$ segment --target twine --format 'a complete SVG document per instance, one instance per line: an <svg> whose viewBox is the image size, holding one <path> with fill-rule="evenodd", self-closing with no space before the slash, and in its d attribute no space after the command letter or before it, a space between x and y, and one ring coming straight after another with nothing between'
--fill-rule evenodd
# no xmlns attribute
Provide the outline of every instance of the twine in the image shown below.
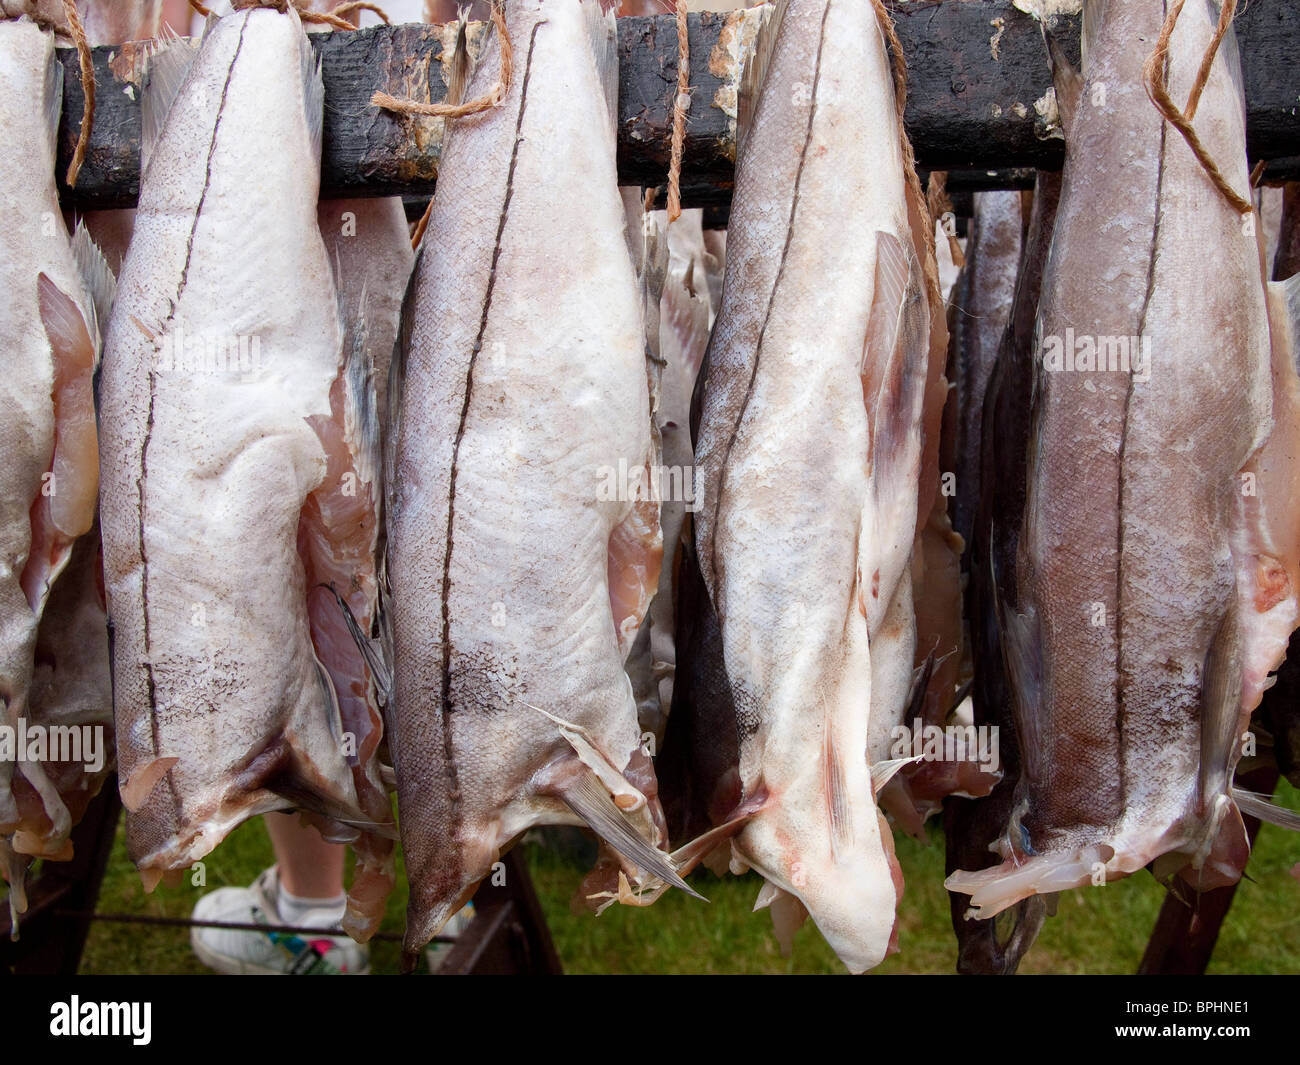
<svg viewBox="0 0 1300 1065"><path fill-rule="evenodd" d="M678 65L677 90L674 105L670 162L668 174L667 215L669 223L677 221L681 214L680 191L680 178L685 132L686 112L690 105L689 85L690 67L686 0L676 0L676 23L678 47Z"/></svg>
<svg viewBox="0 0 1300 1065"><path fill-rule="evenodd" d="M331 12L336 16L341 17L344 12L350 13L354 11L369 11L377 15L384 24L391 25L390 17L378 6L365 0L347 0L349 1L338 5Z"/></svg>
<svg viewBox="0 0 1300 1065"><path fill-rule="evenodd" d="M76 147L66 175L66 181L69 187L74 187L87 153L94 118L95 104L95 82L92 55L76 7L75 0L63 0L71 32L78 54L84 98L84 109Z"/></svg>
<svg viewBox="0 0 1300 1065"><path fill-rule="evenodd" d="M400 99L384 92L375 92L371 99L372 105L402 114L453 119L481 113L499 105L509 91L513 66L513 50L502 10L501 0L493 0L491 15L500 45L500 72L498 82L483 97L463 103L450 104L444 103L432 104Z"/></svg>
<svg viewBox="0 0 1300 1065"><path fill-rule="evenodd" d="M1143 66L1143 78L1149 98L1165 119L1177 129L1217 190L1240 215L1252 211L1251 203L1239 195L1230 185L1195 133L1192 122L1218 48L1229 28L1236 9L1237 0L1223 0L1219 22L1203 57L1190 93L1185 111L1179 109L1169 94L1167 61L1171 37L1186 0L1175 0L1168 13L1154 49Z"/></svg>
<svg viewBox="0 0 1300 1065"><path fill-rule="evenodd" d="M256 8L263 8L286 14L291 7L296 12L302 22L327 25L340 30L355 30L357 26L336 15L317 12L305 7L307 0L252 0L231 0L232 9L236 12ZM191 8L203 17L209 17L214 13L199 0L189 0ZM354 5L342 5L348 7Z"/></svg>

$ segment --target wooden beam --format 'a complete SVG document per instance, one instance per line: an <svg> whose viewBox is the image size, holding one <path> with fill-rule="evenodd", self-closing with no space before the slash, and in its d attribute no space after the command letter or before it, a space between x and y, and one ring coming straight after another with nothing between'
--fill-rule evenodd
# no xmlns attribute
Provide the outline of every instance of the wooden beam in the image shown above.
<svg viewBox="0 0 1300 1065"><path fill-rule="evenodd" d="M930 169L1013 172L1018 168L1059 169L1065 145L1050 134L1044 114L1051 78L1039 24L1005 0L896 0L890 4L909 65L910 89L906 120L920 166ZM435 185L442 138L441 120L392 116L369 105L372 92L382 89L397 96L438 102L445 95L443 27L409 24L368 28L354 33L311 35L322 58L326 93L321 195L328 197L406 194L427 197ZM732 13L691 15L689 26L693 91L682 175L683 198L688 205L727 204L731 194L735 152L735 102L742 66L764 11L751 9ZM1274 160L1269 178L1300 178L1300 63L1300 6L1288 0L1255 0L1237 15L1236 27L1246 79L1248 152L1253 160ZM671 15L620 19L619 172L624 184L656 185L665 181L677 60L675 28ZM96 48L97 112L89 153L75 190L61 189L65 205L82 209L133 206L139 190L140 93L127 48ZM60 49L65 71L58 172L61 181L79 129L83 98L76 53ZM1068 54L1078 59L1078 20L1066 18L1053 24Z"/></svg>

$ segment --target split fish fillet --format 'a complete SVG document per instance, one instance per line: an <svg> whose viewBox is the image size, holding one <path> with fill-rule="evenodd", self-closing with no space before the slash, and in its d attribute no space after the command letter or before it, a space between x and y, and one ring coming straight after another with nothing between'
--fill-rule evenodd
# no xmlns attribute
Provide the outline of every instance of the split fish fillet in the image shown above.
<svg viewBox="0 0 1300 1065"><path fill-rule="evenodd" d="M41 630L42 618L57 600L56 614L64 618L69 589L60 578L94 521L98 474L92 380L100 345L94 294L86 282L96 259L83 231L71 240L61 218L54 175L56 139L62 102L62 66L55 57L53 35L25 18L0 20L0 123L5 131L4 150L0 152L0 196L9 222L0 229L0 264L6 295L0 307L0 343L6 355L0 394L0 610L0 719L15 747L0 757L0 869L11 883L11 912L24 909L22 879L30 857L67 857L67 835L79 811L69 789L92 791L98 782L76 776L76 767L56 765L17 749L20 726L96 721L95 711L83 716L71 704L59 709L41 653L58 634ZM85 649L85 667L91 671L96 650L92 639Z"/></svg>
<svg viewBox="0 0 1300 1065"><path fill-rule="evenodd" d="M1085 0L1082 79L1054 57L1068 149L1059 208L1042 284L1024 503L1012 595L992 576L1022 759L1014 806L997 847L1001 865L950 875L949 889L971 895L970 913L989 917L1032 895L1125 876L1147 865L1161 878L1180 873L1202 890L1237 880L1249 849L1231 780L1246 725L1297 621L1297 516L1290 483L1295 451L1295 371L1271 344L1264 280L1253 230L1212 183L1184 140L1147 101L1141 71L1166 16L1160 0ZM1235 37L1229 32L1216 53L1194 122L1201 141L1233 189L1248 189L1243 94ZM1185 101L1218 21L1218 4L1186 4L1173 32L1167 62L1171 97ZM1091 106L1093 86L1105 84L1109 107Z"/></svg>
<svg viewBox="0 0 1300 1065"><path fill-rule="evenodd" d="M793 0L776 8L757 49L761 92L741 149L729 231L722 307L708 350L697 447L703 501L696 518L696 551L711 611L700 620L702 642L723 656L704 671L732 715L717 746L737 752L735 766L701 780L707 807L725 817L738 808L760 806L732 842L733 868L752 867L768 880L758 904L771 907L779 928L789 929L805 908L842 961L855 972L880 962L892 945L901 880L889 830L875 804L868 762L869 715L902 713L899 706L877 706L878 677L911 677L912 649L878 639L899 589L907 589L917 533L938 490L938 417L942 409L942 354L934 366L931 346L946 349L928 213L907 165L884 36L871 5L831 0Z"/></svg>
<svg viewBox="0 0 1300 1065"><path fill-rule="evenodd" d="M128 848L148 885L204 856L235 826L255 814L298 807L331 839L352 842L358 860L344 927L363 940L377 925L393 874L392 817L376 758L381 731L374 679L336 595L363 634L375 628L380 450L366 353L345 350L331 266L316 222L323 95L320 71L296 13L255 8L210 21L199 47L178 40L151 58L144 95L143 171L136 224L107 337L101 387L102 526L106 589L114 633L114 675L121 791L127 810Z"/></svg>
<svg viewBox="0 0 1300 1065"><path fill-rule="evenodd" d="M501 106L452 123L441 165L438 191L408 297L392 395L395 414L387 557L395 670L389 716L405 861L411 884L405 947L416 952L464 904L507 846L534 824L589 824L620 855L630 890L678 878L659 847L665 841L654 771L641 745L636 707L624 663L658 579L661 552L657 505L618 484L620 467L635 476L656 462L642 312L617 184L614 131L617 64L614 21L595 3L516 1L506 11L515 72ZM466 97L484 95L499 77L501 43L494 28L487 37Z"/></svg>

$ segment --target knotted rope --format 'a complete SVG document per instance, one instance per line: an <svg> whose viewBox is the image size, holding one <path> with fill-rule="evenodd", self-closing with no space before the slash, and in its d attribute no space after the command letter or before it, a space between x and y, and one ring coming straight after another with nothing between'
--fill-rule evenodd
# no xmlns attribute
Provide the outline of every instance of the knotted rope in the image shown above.
<svg viewBox="0 0 1300 1065"><path fill-rule="evenodd" d="M1143 78L1148 95L1163 117L1178 130L1215 187L1240 215L1252 211L1251 203L1233 189L1201 142L1192 125L1202 92L1208 80L1212 64L1222 40L1230 28L1238 0L1223 0L1218 24L1204 55L1191 89L1185 110L1179 110L1169 93L1168 55L1171 37L1186 0L1175 0L1168 13L1154 49L1143 66Z"/></svg>
<svg viewBox="0 0 1300 1065"><path fill-rule="evenodd" d="M676 0L676 23L678 47L678 66L677 89L674 104L670 162L668 174L667 215L669 223L675 222L681 215L680 192L680 177L685 133L686 113L691 103L689 89L690 65L686 0Z"/></svg>
<svg viewBox="0 0 1300 1065"><path fill-rule="evenodd" d="M499 43L500 57L500 70L498 82L484 95L477 99L461 103L441 103L433 104L400 99L384 92L374 92L370 102L375 106L402 114L452 119L480 113L498 105L506 96L510 88L513 66L513 50L502 9L501 0L493 0L491 15Z"/></svg>

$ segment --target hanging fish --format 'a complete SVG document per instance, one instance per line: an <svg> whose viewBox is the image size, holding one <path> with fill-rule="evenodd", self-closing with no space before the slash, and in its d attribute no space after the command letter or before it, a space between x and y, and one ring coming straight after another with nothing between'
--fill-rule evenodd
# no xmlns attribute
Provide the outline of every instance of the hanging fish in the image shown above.
<svg viewBox="0 0 1300 1065"><path fill-rule="evenodd" d="M111 738L102 727L107 702L96 703L95 692L72 691L79 679L94 687L95 625L70 603L93 569L95 551L92 536L99 476L92 380L101 347L95 296L107 307L113 286L99 254L80 229L71 239L60 212L55 177L56 142L62 103L62 65L55 56L53 25L62 25L62 5L9 3L0 22L0 119L6 134L0 157L0 188L4 188L9 218L0 235L0 266L7 290L0 312L6 363L0 390L0 451L5 457L0 474L0 701L0 870L9 882L11 914L25 910L23 875L32 858L70 858L69 831L111 766ZM48 726L74 728L79 750L85 740L98 736L99 764L93 768L49 747ZM83 660L53 682L50 661L57 646L59 665L73 630L87 641ZM60 632L42 625L47 613Z"/></svg>
<svg viewBox="0 0 1300 1065"><path fill-rule="evenodd" d="M514 71L499 106L453 122L440 167L439 187L410 290L390 395L395 409L387 559L395 673L389 716L405 861L411 885L405 945L409 957L465 903L505 848L533 824L587 824L620 856L629 891L683 883L668 859L653 767L641 744L635 700L623 665L658 580L661 550L657 503L635 489L655 462L641 297L625 241L615 162L616 59L614 22L594 0L561 4L518 0L507 7L507 39L490 30L466 98L480 100L501 80L502 53L509 41Z"/></svg>
<svg viewBox="0 0 1300 1065"><path fill-rule="evenodd" d="M177 40L150 59L143 97L142 180L136 224L106 342L101 386L102 532L113 654L121 792L127 811L128 850L148 885L204 856L234 827L255 814L297 807L312 817L329 840L352 842L357 859L345 928L362 940L376 928L393 875L392 818L377 759L381 728L374 677L352 633L375 628L380 449L370 370L363 345L346 350L330 262L317 225L323 91L320 70L296 12L256 8L209 21L200 46Z"/></svg>
<svg viewBox="0 0 1300 1065"><path fill-rule="evenodd" d="M696 451L704 498L695 519L698 562L712 612L700 620L690 668L714 685L714 702L730 709L736 763L729 770L701 751L700 797L716 816L762 803L732 842L733 868L753 867L768 881L759 899L786 933L805 909L851 971L876 965L893 945L901 879L888 827L875 805L868 757L870 730L877 715L900 716L913 665L911 641L878 639L890 622L891 605L908 591L916 542L938 490L938 417L943 407L942 354L946 347L928 214L911 166L882 24L873 5L792 0L777 6L759 44L752 82L762 85L751 120L746 114L728 237L722 306L708 352ZM716 709L693 742L711 742L724 725ZM895 705L879 705L877 690L893 690ZM700 651L711 647L723 661L702 663Z"/></svg>
<svg viewBox="0 0 1300 1065"><path fill-rule="evenodd" d="M1296 496L1286 487L1295 451L1294 367L1270 351L1269 315L1255 230L1230 200L1248 187L1242 81L1235 39L1230 31L1212 54L1217 4L1186 5L1172 30L1167 55L1153 61L1176 101L1188 100L1204 55L1213 54L1194 125L1203 149L1221 170L1219 188L1181 135L1144 96L1143 70L1166 17L1163 3L1085 0L1082 78L1052 48L1067 145L1062 191L1038 309L1024 505L1013 576L998 568L991 577L1022 758L1014 806L997 846L1001 865L951 874L948 888L971 896L969 914L987 918L1034 894L1113 880L1149 865L1161 879L1178 873L1202 890L1237 880L1249 853L1240 810L1286 819L1230 786L1246 725L1300 615Z"/></svg>

